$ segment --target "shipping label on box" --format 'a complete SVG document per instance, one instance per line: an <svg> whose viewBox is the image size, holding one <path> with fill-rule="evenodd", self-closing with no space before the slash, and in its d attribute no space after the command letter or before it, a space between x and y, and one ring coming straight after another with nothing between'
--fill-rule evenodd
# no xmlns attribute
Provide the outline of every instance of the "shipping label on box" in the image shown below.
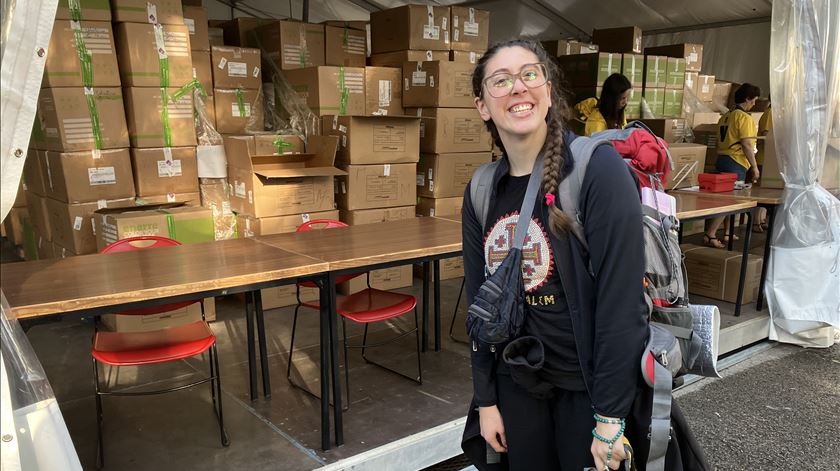
<svg viewBox="0 0 840 471"><path fill-rule="evenodd" d="M403 65L403 107L437 107L474 108L474 100L472 92L472 72L474 68L472 64L437 61L429 62L408 62Z"/></svg>
<svg viewBox="0 0 840 471"><path fill-rule="evenodd" d="M665 87L668 89L683 90L685 83L685 59L679 58L667 58L666 77L666 83Z"/></svg>
<svg viewBox="0 0 840 471"><path fill-rule="evenodd" d="M405 110L409 116L421 116L420 129L420 151L426 153L480 152L492 150L492 139L488 130L478 111L474 108L414 108Z"/></svg>
<svg viewBox="0 0 840 471"><path fill-rule="evenodd" d="M374 12L370 15L371 37L371 52L375 54L403 50L430 50L447 51L451 50L450 37L450 10L448 6L405 5L405 6Z"/></svg>
<svg viewBox="0 0 840 471"><path fill-rule="evenodd" d="M109 150L65 153L50 151L43 152L48 183L45 195L66 203L80 203L131 198L135 196L131 163L128 149L115 149Z"/></svg>
<svg viewBox="0 0 840 471"><path fill-rule="evenodd" d="M336 160L340 165L355 164L416 163L419 157L420 137L420 118L405 116L323 116L322 121L323 134L338 136L339 144Z"/></svg>
<svg viewBox="0 0 840 471"><path fill-rule="evenodd" d="M413 282L412 264L370 271L370 284L372 288L382 290L390 290L412 286ZM337 292L342 295L348 295L356 293L367 288L367 275L363 275L354 278L348 281L337 285Z"/></svg>
<svg viewBox="0 0 840 471"><path fill-rule="evenodd" d="M390 67L365 67L365 98L366 102L364 115L402 115L404 111L402 101L402 66L398 68Z"/></svg>
<svg viewBox="0 0 840 471"><path fill-rule="evenodd" d="M103 87L120 87L120 78L116 52L111 24L107 22L84 21L77 23L67 20L59 20L54 23L45 64L42 86L47 88L56 87L80 87L84 86ZM79 53L84 53L90 60L90 67L93 72L90 77L84 78Z"/></svg>
<svg viewBox="0 0 840 471"><path fill-rule="evenodd" d="M162 96L161 88L149 88L131 87L123 89L125 93L126 112L131 146L141 148L169 146L173 147L196 146L196 140L192 94L188 93L184 94L176 101L171 96L179 89L171 88L166 90L168 96Z"/></svg>
<svg viewBox="0 0 840 471"><path fill-rule="evenodd" d="M190 37L190 43L192 51L210 51L208 24L208 14L206 8L197 6L183 6L184 22L189 31Z"/></svg>
<svg viewBox="0 0 840 471"><path fill-rule="evenodd" d="M450 23L452 29L451 44L450 46L452 51L483 51L487 49L489 45L490 12L485 10L478 10L471 7L451 6L450 11L451 18Z"/></svg>
<svg viewBox="0 0 840 471"><path fill-rule="evenodd" d="M150 235L167 237L183 243L192 243L209 242L215 240L215 232L212 212L209 208L189 207L173 203L169 204L142 206L132 208L102 209L96 211L94 216L97 250L101 250L106 246L118 240L132 237Z"/></svg>
<svg viewBox="0 0 840 471"><path fill-rule="evenodd" d="M668 58L664 56L657 56L647 55L645 58L645 63L644 86L645 90L657 88L664 88L667 80L667 70Z"/></svg>
<svg viewBox="0 0 840 471"><path fill-rule="evenodd" d="M155 0L152 4L146 0L111 0L113 15L113 21L117 23L157 23L165 25L183 25L184 23L182 4L180 0Z"/></svg>
<svg viewBox="0 0 840 471"><path fill-rule="evenodd" d="M438 61L445 61L450 60L450 51L422 50L403 50L384 53L374 54L370 56L369 62L371 66L382 67L393 67L402 69L405 62Z"/></svg>
<svg viewBox="0 0 840 471"><path fill-rule="evenodd" d="M181 193L197 193L199 189L198 185L197 164L195 147L182 147L178 148L163 148L131 149L131 159L137 196L143 197Z"/></svg>
<svg viewBox="0 0 840 471"><path fill-rule="evenodd" d="M164 77L168 77L168 87L180 87L192 80L192 63L188 28L183 25L158 25L135 23L119 23L116 27L116 40L121 81L124 87L162 87ZM166 57L166 71L161 70L162 64L161 59Z"/></svg>
<svg viewBox="0 0 840 471"><path fill-rule="evenodd" d="M300 225L307 222L320 219L339 220L339 215L338 210L316 212L273 217L257 218L246 215L237 215L237 226L239 237L252 237L295 232Z"/></svg>
<svg viewBox="0 0 840 471"><path fill-rule="evenodd" d="M318 116L333 115L365 115L365 68L351 67L321 66L285 71L284 75L290 85L306 103L309 108Z"/></svg>
<svg viewBox="0 0 840 471"><path fill-rule="evenodd" d="M207 94L212 96L213 92L213 79L210 53L205 51L192 51L191 55L193 67L193 78L197 79Z"/></svg>
<svg viewBox="0 0 840 471"><path fill-rule="evenodd" d="M45 198L47 216L50 220L52 235L51 239L71 254L78 255L97 253L97 248L93 218L95 211L104 208L126 208L134 205L134 198L129 198L114 200L103 200L96 202L70 204L49 198Z"/></svg>
<svg viewBox="0 0 840 471"><path fill-rule="evenodd" d="M669 150L674 166L665 188L670 189L686 188L698 186L698 174L703 173L706 156L706 146L698 144L686 143L675 143L670 145Z"/></svg>
<svg viewBox="0 0 840 471"><path fill-rule="evenodd" d="M324 25L306 23L294 21L273 21L255 29L259 42L258 46L266 51L266 60L270 60L280 69L284 71L325 65L325 29Z"/></svg>
<svg viewBox="0 0 840 471"><path fill-rule="evenodd" d="M211 52L211 63L213 74L213 87L220 89L230 89L259 90L262 84L260 50L251 48L213 46Z"/></svg>
<svg viewBox="0 0 840 471"><path fill-rule="evenodd" d="M341 66L364 67L366 62L367 50L367 34L365 30L359 30L346 27L325 26L324 30L325 38L325 65Z"/></svg>
<svg viewBox="0 0 840 471"><path fill-rule="evenodd" d="M415 217L415 206L402 206L404 207L382 208L349 211L345 210L340 210L340 220L349 225L357 225L402 220Z"/></svg>
<svg viewBox="0 0 840 471"><path fill-rule="evenodd" d="M463 194L466 187L471 179L474 172L482 165L491 161L491 152L486 152L473 153L429 154L422 154L417 169L416 181L418 195L425 197L438 198L455 197Z"/></svg>
<svg viewBox="0 0 840 471"><path fill-rule="evenodd" d="M432 198L420 197L416 208L417 214L421 216L438 217L455 217L460 218L463 204L463 196L444 198Z"/></svg>
<svg viewBox="0 0 840 471"><path fill-rule="evenodd" d="M92 92L96 120L91 119L91 108L85 94L85 88L72 88L47 88L41 89L31 141L32 148L69 152L73 151L90 150L97 148L97 136L101 149L124 148L130 146L122 93L120 88L94 88ZM99 124L94 129L94 123Z"/></svg>
<svg viewBox="0 0 840 471"><path fill-rule="evenodd" d="M87 21L103 21L110 22L112 19L110 0L79 0L77 3L83 19ZM56 21L61 20L72 20L73 16L70 11L68 0L59 0L55 18Z"/></svg>
<svg viewBox="0 0 840 471"><path fill-rule="evenodd" d="M213 96L214 112L217 132L228 134L243 134L247 132L262 132L264 128L264 117L261 90L227 89L214 89Z"/></svg>
<svg viewBox="0 0 840 471"><path fill-rule="evenodd" d="M412 163L400 164L364 165L351 165L344 167L348 175L336 178L336 199L340 209L351 210L406 206L416 204L416 193L415 176L417 164Z"/></svg>

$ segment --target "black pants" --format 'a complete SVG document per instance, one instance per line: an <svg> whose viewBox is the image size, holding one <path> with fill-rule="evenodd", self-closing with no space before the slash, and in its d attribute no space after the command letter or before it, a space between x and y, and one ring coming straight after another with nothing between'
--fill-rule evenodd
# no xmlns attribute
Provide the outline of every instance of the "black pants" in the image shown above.
<svg viewBox="0 0 840 471"><path fill-rule="evenodd" d="M545 470L558 471L582 471L584 467L594 466L594 461L590 451L592 440L591 432L595 425L590 398L585 391L567 391L556 388L554 397L547 399L537 399L530 395L523 389L514 383L509 375L499 374L497 378L498 404L502 417L508 446L508 464L510 470L537 471Z"/></svg>

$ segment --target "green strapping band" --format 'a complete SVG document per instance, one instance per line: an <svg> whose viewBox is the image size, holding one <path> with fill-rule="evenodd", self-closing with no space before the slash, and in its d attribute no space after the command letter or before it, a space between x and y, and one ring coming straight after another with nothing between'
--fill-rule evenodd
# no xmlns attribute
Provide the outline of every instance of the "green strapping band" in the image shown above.
<svg viewBox="0 0 840 471"><path fill-rule="evenodd" d="M246 118L246 109L244 101L244 95L241 89L237 88L235 91L236 100L239 112L241 118Z"/></svg>
<svg viewBox="0 0 840 471"><path fill-rule="evenodd" d="M206 91L199 81L195 78L189 82L184 85L171 95L172 100L176 102L180 100L182 96L189 92L193 90L198 90L203 98L207 96Z"/></svg>
<svg viewBox="0 0 840 471"><path fill-rule="evenodd" d="M86 87L85 90L85 97L91 122L92 132L93 135L95 148L101 150L103 147L103 140L101 128L101 124L95 95L94 94L92 88Z"/></svg>
<svg viewBox="0 0 840 471"><path fill-rule="evenodd" d="M167 229L169 239L177 240L175 220L173 215L167 213L166 215ZM165 211L162 212L166 213Z"/></svg>
<svg viewBox="0 0 840 471"><path fill-rule="evenodd" d="M79 0L68 0L68 7L70 15L72 21L81 21L81 8Z"/></svg>
<svg viewBox="0 0 840 471"><path fill-rule="evenodd" d="M344 24L343 35L343 44L346 48L347 47L349 43L349 36L348 27L347 23Z"/></svg>
<svg viewBox="0 0 840 471"><path fill-rule="evenodd" d="M349 96L349 89L345 85L345 72L343 66L339 66L339 88L340 94L339 115L346 115L348 106Z"/></svg>
<svg viewBox="0 0 840 471"><path fill-rule="evenodd" d="M94 73L91 54L86 45L81 27L81 9L79 0L68 0L68 6L71 17L71 25L73 29L76 53L79 60L82 82L84 89L87 106L90 118L95 149L103 149L103 141L100 120L95 96L93 91Z"/></svg>
<svg viewBox="0 0 840 471"><path fill-rule="evenodd" d="M164 147L172 147L172 131L170 125L168 109L169 96L165 87L161 87L161 102L162 106L161 111L161 120L163 127L163 133Z"/></svg>
<svg viewBox="0 0 840 471"><path fill-rule="evenodd" d="M282 136L278 135L273 142L273 143L276 148L278 154L283 154L286 149L294 147L293 144L289 143L284 140Z"/></svg>

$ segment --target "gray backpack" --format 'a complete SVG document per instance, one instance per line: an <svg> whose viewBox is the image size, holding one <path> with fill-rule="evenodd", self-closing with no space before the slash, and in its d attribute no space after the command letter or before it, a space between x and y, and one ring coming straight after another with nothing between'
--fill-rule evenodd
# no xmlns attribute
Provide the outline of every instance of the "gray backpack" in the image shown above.
<svg viewBox="0 0 840 471"><path fill-rule="evenodd" d="M676 218L665 215L654 209L643 206L643 226L645 250L645 296L651 308L649 340L642 358L642 375L649 386L653 387L653 402L647 470L664 471L665 456L671 433L671 411L672 389L676 378L690 370L701 351L701 339L694 334L692 314L688 304L686 277L677 236L674 230L678 225ZM626 138L626 130L608 130L590 137L578 136L569 144L575 163L570 174L560 182L557 193L562 211L572 220L572 233L587 253L589 248L585 236L582 216L579 206L581 189L589 162L596 148L602 145L611 145L612 140ZM470 195L474 210L483 229L487 219L494 175L500 161L482 165L474 174L470 184ZM653 300L665 300L658 303Z"/></svg>

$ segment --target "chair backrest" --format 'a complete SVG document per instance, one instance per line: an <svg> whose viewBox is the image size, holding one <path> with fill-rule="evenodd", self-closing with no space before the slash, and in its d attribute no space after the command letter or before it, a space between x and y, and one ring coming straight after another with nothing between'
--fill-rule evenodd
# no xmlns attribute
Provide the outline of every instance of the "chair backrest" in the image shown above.
<svg viewBox="0 0 840 471"><path fill-rule="evenodd" d="M159 236L137 236L116 241L103 248L100 253L110 253L134 251L169 246L177 246L182 244L175 240Z"/></svg>
<svg viewBox="0 0 840 471"><path fill-rule="evenodd" d="M176 246L183 245L179 242L169 238L158 236L139 236L119 240L108 245L99 252L103 254L136 251L169 246ZM184 308L200 301L198 300L192 300L145 308L139 308L116 312L113 314L126 315L152 315Z"/></svg>
<svg viewBox="0 0 840 471"><path fill-rule="evenodd" d="M296 232L303 232L313 230L329 229L341 227L348 227L348 224L337 220L327 219L317 219L315 220L311 220L300 225L296 230Z"/></svg>

